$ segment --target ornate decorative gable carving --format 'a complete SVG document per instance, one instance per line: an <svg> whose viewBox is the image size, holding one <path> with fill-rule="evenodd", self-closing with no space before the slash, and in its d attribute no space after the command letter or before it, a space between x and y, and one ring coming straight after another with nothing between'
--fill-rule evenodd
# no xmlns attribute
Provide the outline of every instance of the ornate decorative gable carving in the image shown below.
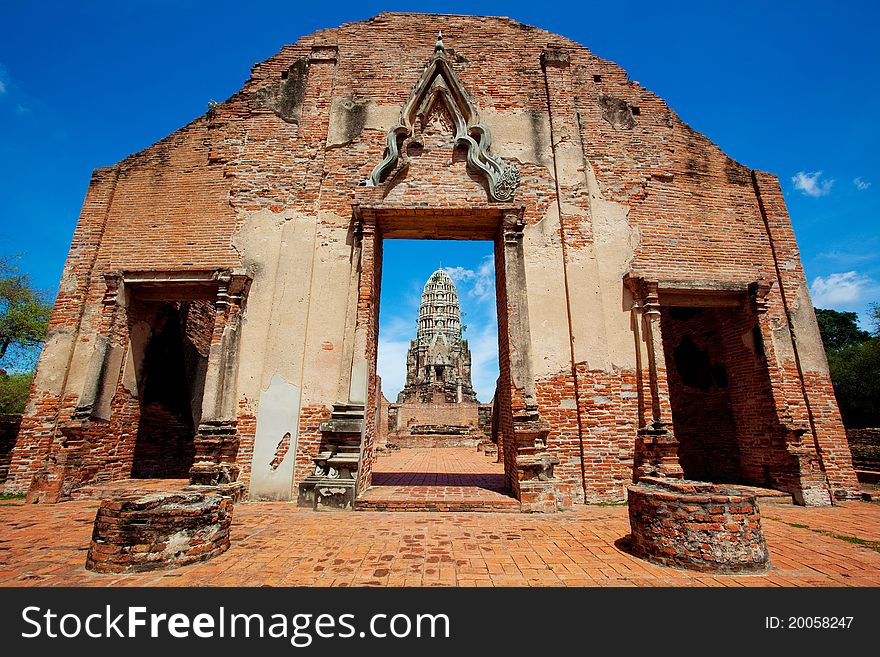
<svg viewBox="0 0 880 657"><path fill-rule="evenodd" d="M398 123L388 131L386 139L386 150L384 158L373 170L369 179L364 183L368 186L377 186L383 183L397 165L404 141L430 126L434 129L449 129L453 134L454 149L463 143L467 148L467 163L486 178L491 199L500 202L512 201L520 180L518 168L507 164L501 158L491 154L491 134L488 127L480 123L478 113L460 79L447 61L441 35L439 35L434 55L413 90L401 113Z"/></svg>

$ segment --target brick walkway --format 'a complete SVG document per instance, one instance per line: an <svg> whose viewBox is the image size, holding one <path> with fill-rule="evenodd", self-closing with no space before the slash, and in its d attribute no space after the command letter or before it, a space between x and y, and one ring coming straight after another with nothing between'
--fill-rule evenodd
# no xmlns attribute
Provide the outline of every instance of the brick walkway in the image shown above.
<svg viewBox="0 0 880 657"><path fill-rule="evenodd" d="M380 454L373 467L372 487L359 497L357 504L358 509L385 510L424 510L459 511L482 510L520 512L519 502L505 493L504 465L470 447L448 447L444 448L408 448Z"/></svg>
<svg viewBox="0 0 880 657"><path fill-rule="evenodd" d="M17 501L0 505L0 586L116 585L200 586L213 585L398 586L402 585L493 586L880 586L880 545L860 545L853 540L880 541L880 503L849 502L833 508L811 509L786 506L764 506L764 522L773 568L762 576L709 576L650 564L625 553L618 543L629 531L626 506L591 506L553 515L478 513L318 513L300 509L289 503L240 503L235 510L232 549L214 560L168 572L122 576L93 574L83 568L97 503L92 500L78 500L55 505L26 506Z"/></svg>

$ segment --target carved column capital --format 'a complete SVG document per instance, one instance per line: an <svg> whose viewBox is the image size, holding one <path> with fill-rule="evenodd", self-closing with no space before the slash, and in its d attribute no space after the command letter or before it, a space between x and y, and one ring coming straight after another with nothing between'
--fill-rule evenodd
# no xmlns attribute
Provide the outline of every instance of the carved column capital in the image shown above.
<svg viewBox="0 0 880 657"><path fill-rule="evenodd" d="M624 277L624 282L633 295L635 304L650 319L658 318L660 314L659 291L659 283L655 280L650 280L639 277L633 277L628 275Z"/></svg>
<svg viewBox="0 0 880 657"><path fill-rule="evenodd" d="M660 315L660 308L658 284L656 281L642 281L642 306L646 315L650 319L659 319Z"/></svg>
<svg viewBox="0 0 880 657"><path fill-rule="evenodd" d="M505 210L503 214L502 223L503 238L506 245L516 245L520 243L523 237L523 231L525 226L525 222L522 208L514 208L516 209Z"/></svg>
<svg viewBox="0 0 880 657"><path fill-rule="evenodd" d="M355 239L359 242L365 237L375 237L378 229L378 219L374 208L362 206L356 203L351 205L353 211L352 226Z"/></svg>
<svg viewBox="0 0 880 657"><path fill-rule="evenodd" d="M219 311L225 310L229 304L229 293L232 280L231 273L227 270L220 270L215 275L215 279L218 283L218 287L215 299L215 308Z"/></svg>
<svg viewBox="0 0 880 657"><path fill-rule="evenodd" d="M767 279L762 279L749 284L748 292L753 306L756 313L760 315L766 313L767 309L767 299L772 288L773 282Z"/></svg>
<svg viewBox="0 0 880 657"><path fill-rule="evenodd" d="M105 273L104 276L106 287L103 299L104 308L115 306L117 302L120 289L124 278L120 272Z"/></svg>

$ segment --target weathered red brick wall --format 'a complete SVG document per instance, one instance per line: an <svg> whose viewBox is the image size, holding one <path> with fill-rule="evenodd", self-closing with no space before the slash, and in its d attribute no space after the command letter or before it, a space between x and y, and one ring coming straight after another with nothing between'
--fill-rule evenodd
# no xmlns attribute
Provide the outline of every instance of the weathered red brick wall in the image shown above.
<svg viewBox="0 0 880 657"><path fill-rule="evenodd" d="M190 493L160 494L103 500L96 515L92 537L85 565L87 569L102 573L143 572L173 568L210 559L229 549L233 509L233 500L227 496Z"/></svg>
<svg viewBox="0 0 880 657"><path fill-rule="evenodd" d="M248 409L247 400L243 399L240 403L237 418L237 430L239 438L239 445L236 462L240 468L238 477L238 481L243 482L246 489L249 485L252 464L254 443L256 432L256 416Z"/></svg>
<svg viewBox="0 0 880 657"><path fill-rule="evenodd" d="M116 271L234 268L243 265L235 235L246 222L290 221L293 216L317 217L323 241L348 239L353 202L382 202L390 206L448 208L466 212L496 205L487 200L484 180L468 171L460 153L450 152L448 139L432 127L407 154L409 167L386 187L359 187L384 154L386 132L433 54L434 34L443 29L448 58L479 110L498 124L517 113L533 118L521 141L534 144L538 156L519 158L521 184L516 194L527 226L538 226L552 209L560 214L556 242L570 277L555 289L569 305L586 295L582 264L606 252L594 226L596 202L620 203L633 236L633 250L619 272L654 280L773 282L761 327L766 343L781 339L791 321L814 323L790 222L775 177L742 167L681 121L661 99L627 78L626 72L567 39L505 19L382 13L377 18L311 34L254 67L241 92L162 141L114 166L95 172L74 237L31 400L10 470L11 487L22 490L60 440L58 426L69 420L82 391L82 376L94 336L111 334L113 324L97 312L107 289L104 275ZM557 475L587 500L621 499L632 472L632 449L648 384L637 375L632 353L586 354L577 313L568 318L573 347L568 366L544 374L535 382L540 415L551 423L548 448L560 457ZM766 348L772 399L768 405L781 423L808 429L834 488L844 494L856 485L827 370L772 344ZM365 338L367 362L374 363L382 234L366 234L356 321ZM316 427L337 399L306 399L301 415L295 483L311 471L311 458L321 442ZM514 493L516 449L510 407L523 408L520 388L497 397L505 463ZM238 463L246 480L252 447L255 400L240 400ZM362 483L368 482L376 417L376 380L370 380ZM501 372L500 390L510 390L505 318L499 316ZM110 421L126 436L123 419L131 405L122 397ZM628 313L622 296L596 312ZM534 326L531 350L536 359L542 348L541 328ZM347 304L346 292L335 298L314 299L315 304ZM337 377L337 372L309 372L304 377ZM622 295L619 278L604 293ZM499 266L499 291L506 284Z"/></svg>
<svg viewBox="0 0 880 657"><path fill-rule="evenodd" d="M324 406L308 406L301 409L297 450L294 477L294 482L300 482L306 477L314 473L315 467L313 457L317 455L320 449L321 439L320 424L330 418L331 412L329 408Z"/></svg>
<svg viewBox="0 0 880 657"><path fill-rule="evenodd" d="M779 387L787 402L786 410L801 418L806 417L812 440L823 464L823 469L834 495L842 498L859 489L846 442L846 436L834 393L823 349L815 357L807 358L806 349L797 349L792 356L780 361L781 386L774 382L774 388ZM793 230L778 180L775 176L755 170L752 174L755 191L767 233L772 236L772 257L778 284L771 293L768 315L779 325L787 325L796 346L800 343L799 334L812 334L814 345L817 340L818 328L808 293L808 289ZM793 317L800 320L796 329L792 330Z"/></svg>
<svg viewBox="0 0 880 657"><path fill-rule="evenodd" d="M753 495L743 494L740 490L706 483L647 477L629 488L629 514L632 531L631 548L635 555L663 565L708 572L730 573L763 572L769 567L769 555L761 524L760 511Z"/></svg>
<svg viewBox="0 0 880 657"><path fill-rule="evenodd" d="M505 483L508 489L515 497L519 497L519 480L516 467L517 443L514 431L512 411L515 403L521 408L523 404L521 399L514 401L516 393L511 381L510 368L510 356L508 314L499 310L498 317L499 353L499 374L495 398L498 420L497 424L498 438L499 460L505 464ZM496 293L497 307L501 309L508 308L506 287L507 283L503 265L504 259L504 248L501 243L502 239L496 239L494 255L496 266Z"/></svg>
<svg viewBox="0 0 880 657"><path fill-rule="evenodd" d="M686 478L723 483L741 483L793 491L801 486L796 463L786 449L787 434L773 405L771 385L754 312L745 300L740 308L663 308L663 336L674 423L675 435L679 442L679 456ZM676 352L690 338L692 349Z"/></svg>
<svg viewBox="0 0 880 657"><path fill-rule="evenodd" d="M763 340L757 327L757 318L747 305L738 309L716 309L715 313L729 381L729 390L737 436L742 483L791 491L797 487L796 465L785 449L785 430L773 404L772 385L768 372Z"/></svg>

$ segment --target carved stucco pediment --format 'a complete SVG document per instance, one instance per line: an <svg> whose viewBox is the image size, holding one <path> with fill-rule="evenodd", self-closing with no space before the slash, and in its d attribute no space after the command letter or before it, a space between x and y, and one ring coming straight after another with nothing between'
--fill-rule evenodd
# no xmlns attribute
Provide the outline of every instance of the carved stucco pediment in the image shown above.
<svg viewBox="0 0 880 657"><path fill-rule="evenodd" d="M462 82L447 61L441 38L438 40L434 55L413 90L401 113L398 123L389 130L386 137L386 150L383 160L377 164L365 184L369 186L378 186L384 183L390 173L395 169L401 156L401 148L405 140L412 137L431 123L441 122L443 129L453 129L453 147L467 146L467 164L486 178L491 200L502 202L511 201L519 184L520 178L518 169L513 165L506 164L501 158L491 154L491 133L488 127L480 122L477 110Z"/></svg>

